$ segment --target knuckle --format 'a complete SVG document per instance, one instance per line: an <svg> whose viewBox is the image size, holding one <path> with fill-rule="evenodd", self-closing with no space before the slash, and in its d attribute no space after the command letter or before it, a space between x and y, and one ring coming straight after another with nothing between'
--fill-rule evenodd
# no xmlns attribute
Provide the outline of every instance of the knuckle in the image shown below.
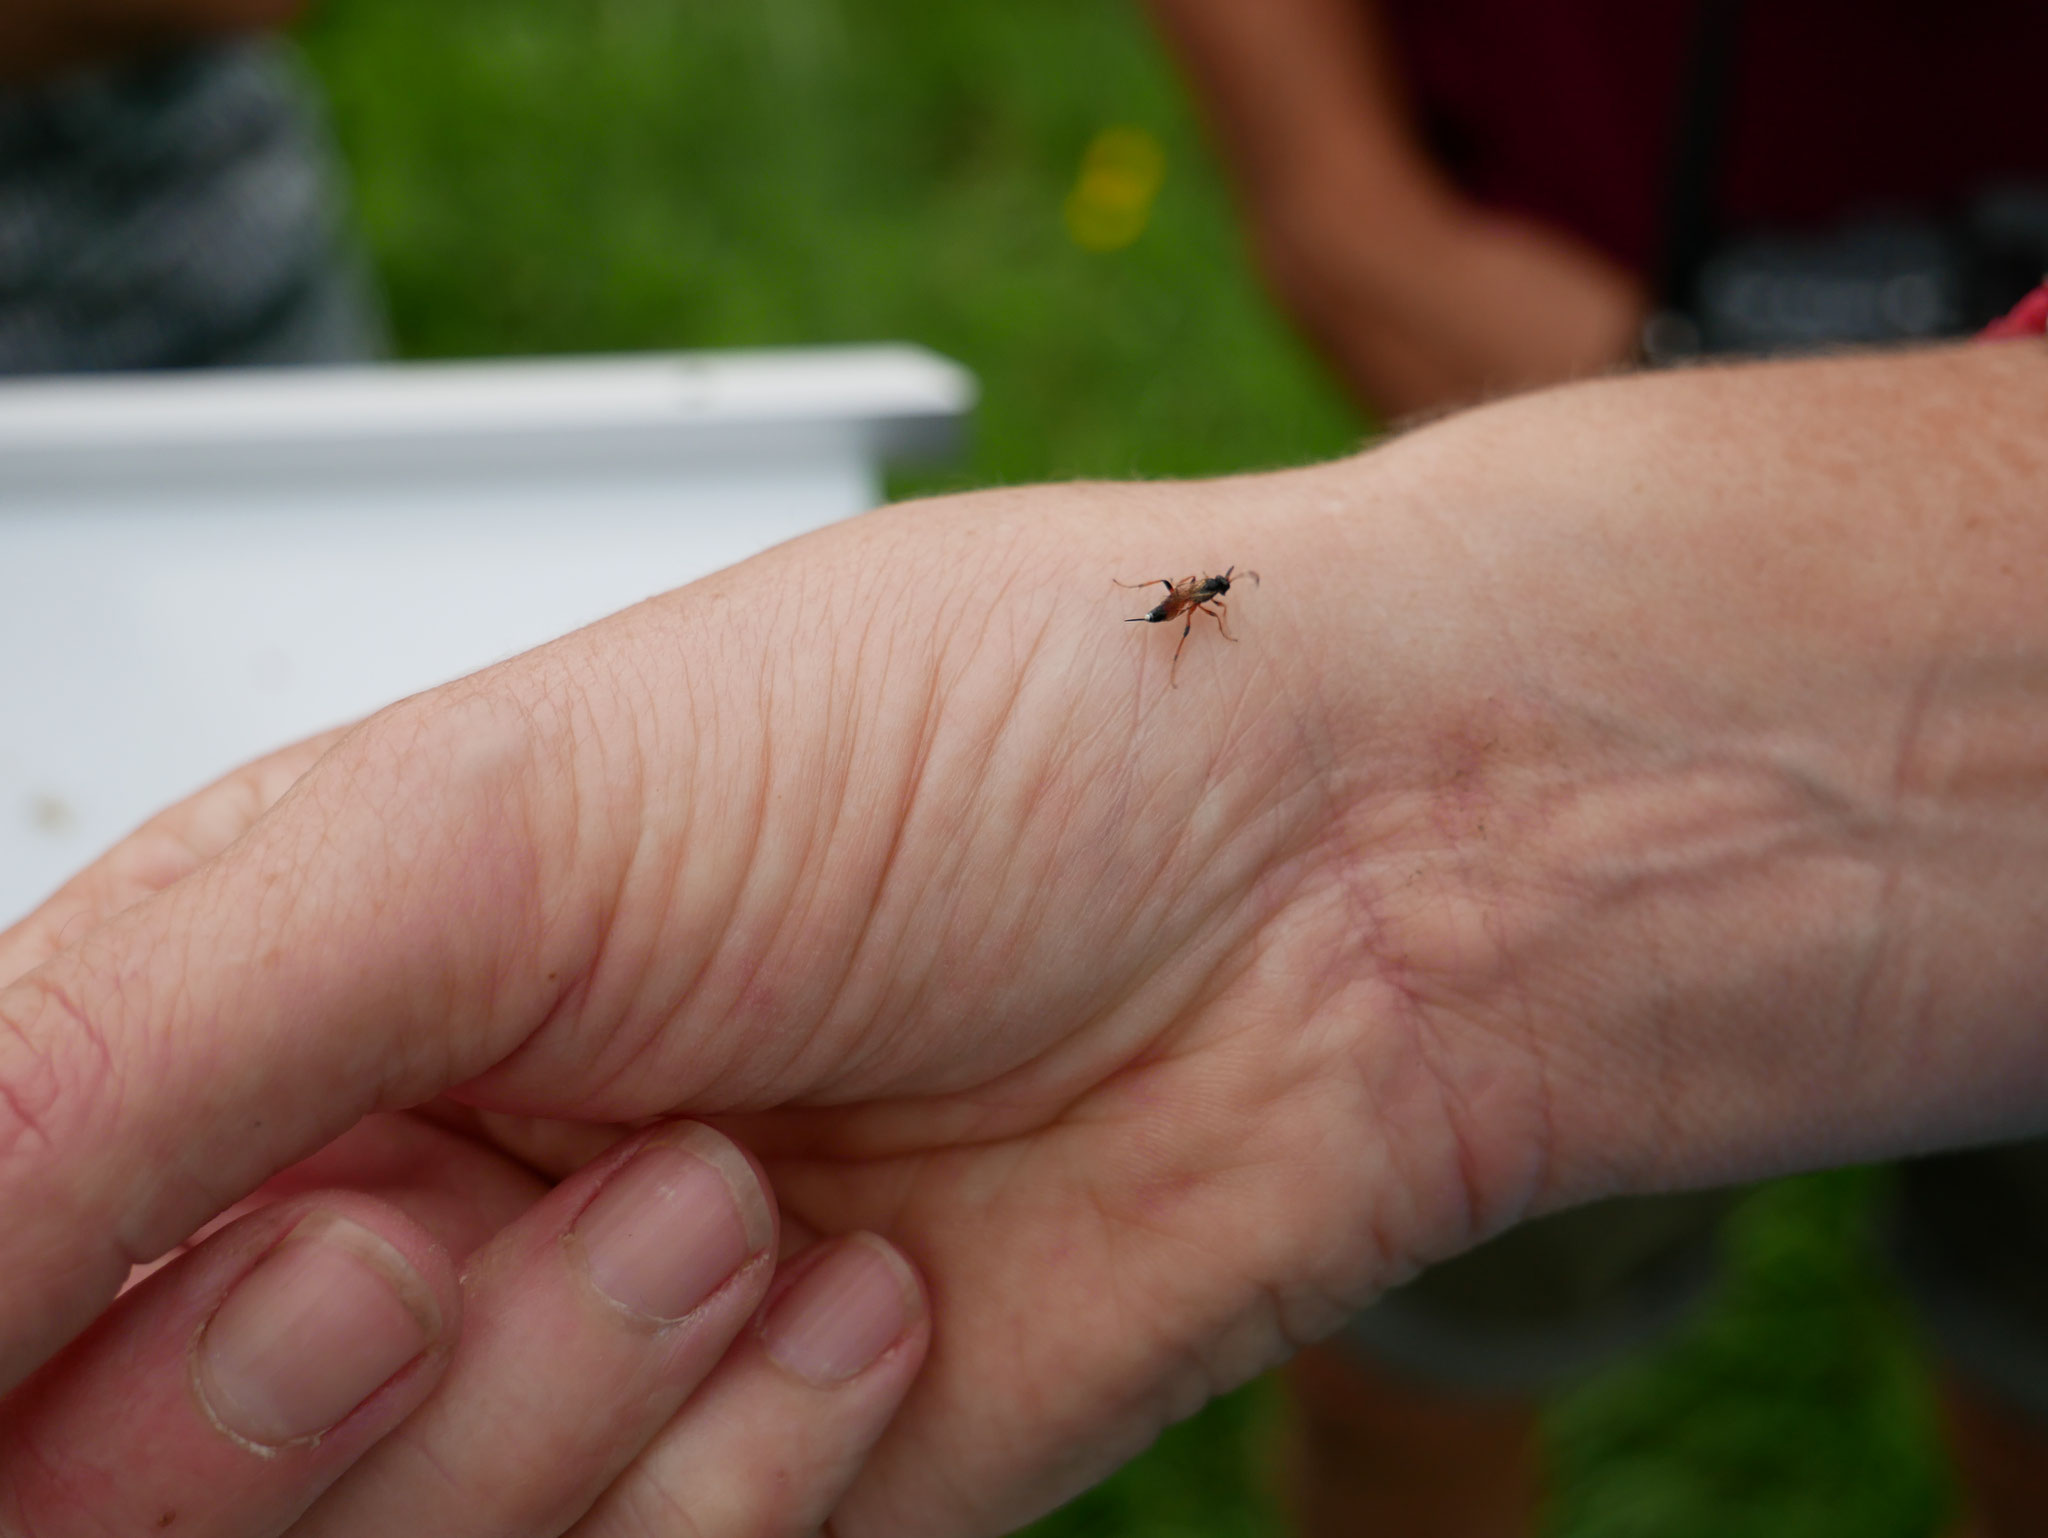
<svg viewBox="0 0 2048 1538"><path fill-rule="evenodd" d="M387 828L425 837L473 834L477 820L464 814L480 808L503 808L520 804L542 754L547 729L522 693L487 681L489 674L403 701L379 713L356 734L349 750L331 759L343 793L371 811Z"/></svg>
<svg viewBox="0 0 2048 1538"><path fill-rule="evenodd" d="M86 1108L102 1102L110 1092L116 1064L107 1037L92 1015L61 982L42 970L24 976L0 995L0 1167L19 1166L25 1161L39 1161L66 1145L66 1125Z"/></svg>

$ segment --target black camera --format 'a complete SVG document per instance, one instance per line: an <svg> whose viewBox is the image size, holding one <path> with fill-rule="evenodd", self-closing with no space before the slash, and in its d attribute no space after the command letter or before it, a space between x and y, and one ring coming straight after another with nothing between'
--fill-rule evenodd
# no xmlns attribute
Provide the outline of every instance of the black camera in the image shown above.
<svg viewBox="0 0 2048 1538"><path fill-rule="evenodd" d="M1776 355L1843 345L1866 346L1929 340L1971 333L2002 314L2048 274L2048 186L2013 186L1980 195L1961 216L1941 222L1903 214L1874 216L1819 233L1755 232L1726 240L1706 250L1689 273L1687 291L1651 319L1644 330L1644 354L1651 363L1669 363L1704 354Z"/></svg>

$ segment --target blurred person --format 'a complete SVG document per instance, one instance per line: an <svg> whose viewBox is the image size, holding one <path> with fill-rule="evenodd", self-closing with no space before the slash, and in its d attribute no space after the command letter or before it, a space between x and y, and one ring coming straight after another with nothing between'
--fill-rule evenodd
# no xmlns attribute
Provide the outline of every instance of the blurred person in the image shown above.
<svg viewBox="0 0 2048 1538"><path fill-rule="evenodd" d="M2038 78L2048 47L2048 9L2011 0L1786 3L1462 0L1150 0L1209 112L1274 288L1370 411L1418 413L1630 363L1923 339L1975 329L2010 306L2048 271L2048 97ZM1305 1532L1505 1537L1532 1531L1543 1487L1536 1454L1537 1404L1559 1388L1669 1332L1712 1281L1714 1228L1729 1198L1703 1195L1598 1205L1520 1229L1400 1289L1289 1370L1298 1423L1291 1481ZM1942 1357L1951 1441L1988 1533L2031 1532L2048 1494L2048 1201L2048 1148L2030 1146L1913 1165L1899 1175L1896 1256Z"/></svg>
<svg viewBox="0 0 2048 1538"><path fill-rule="evenodd" d="M343 230L341 182L310 90L287 44L261 32L292 17L297 0L10 0L0 11L0 374L357 361L382 351L382 329L368 281Z"/></svg>
<svg viewBox="0 0 2048 1538"><path fill-rule="evenodd" d="M1733 0L1568 0L1149 0L1207 110L1273 288L1369 411L1398 417L1657 357L1962 335L2006 310L2048 269L2048 111L2033 62L2048 53L2048 12L2023 0L1796 0L1760 6Z"/></svg>

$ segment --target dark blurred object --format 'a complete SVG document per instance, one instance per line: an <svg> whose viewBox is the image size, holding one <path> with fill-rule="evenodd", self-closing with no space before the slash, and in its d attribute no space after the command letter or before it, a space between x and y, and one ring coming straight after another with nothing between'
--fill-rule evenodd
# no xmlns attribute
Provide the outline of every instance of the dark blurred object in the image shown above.
<svg viewBox="0 0 2048 1538"><path fill-rule="evenodd" d="M1645 327L1644 353L1651 363L1677 362L1702 353L1778 354L1826 347L1920 341L1975 332L2009 309L2048 273L2048 187L2012 189L1979 197L1965 216L1949 223L1901 216L1848 223L1829 233L1756 233L1732 239L1705 255L1677 304L1660 310Z"/></svg>
<svg viewBox="0 0 2048 1538"><path fill-rule="evenodd" d="M1625 267L1656 277L1669 269L1674 186L1706 72L1719 75L1720 114L1703 138L1712 150L1701 181L1717 238L1758 231L1828 231L1846 222L1908 210L1947 223L1987 189L2048 185L2047 7L2034 0L1763 0L1742 7L1716 0L1382 0L1408 107L1425 144L1461 190L1481 204L1571 231Z"/></svg>
<svg viewBox="0 0 2048 1538"><path fill-rule="evenodd" d="M1665 364L1703 353L1780 354L1824 347L1921 341L1976 332L2004 313L2048 273L2048 174L2038 181L1982 184L1963 180L1934 194L1922 187L1924 203L1796 227L1733 216L1727 211L1729 162L1741 110L1745 46L1764 19L1747 0L1698 0L1670 157L1659 308L1645 324L1642 349L1648 362ZM1934 120L1922 93L1908 93L1903 111L1927 146L1942 142L1946 125ZM1930 59L1922 65L1939 81L1941 66ZM1798 146L1787 146L1786 160L1796 162Z"/></svg>
<svg viewBox="0 0 2048 1538"><path fill-rule="evenodd" d="M1968 333L2040 275L2034 189L2048 190L2048 97L2039 76L2048 51L2048 7L2032 0L1403 0L1150 0L1195 82L1240 187L1260 257L1278 294L1364 403L1385 416L1430 412L1637 362L1649 317L1649 351L1658 358Z"/></svg>
<svg viewBox="0 0 2048 1538"><path fill-rule="evenodd" d="M382 330L369 288L344 236L334 157L288 46L274 39L247 39L199 46L0 95L0 374L359 360L382 352Z"/></svg>
<svg viewBox="0 0 2048 1538"><path fill-rule="evenodd" d="M1284 1370L1291 1403L1281 1457L1283 1496L1296 1538L1529 1538L1536 1532L1543 1494L1535 1407L1524 1400L1468 1394L1405 1378L1335 1344L1305 1348Z"/></svg>

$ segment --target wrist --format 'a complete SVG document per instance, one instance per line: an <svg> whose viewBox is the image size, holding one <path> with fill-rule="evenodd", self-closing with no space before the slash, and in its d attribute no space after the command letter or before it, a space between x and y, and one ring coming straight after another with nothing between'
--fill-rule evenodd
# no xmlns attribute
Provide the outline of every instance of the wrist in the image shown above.
<svg viewBox="0 0 2048 1538"><path fill-rule="evenodd" d="M2046 483L2023 392L2048 387L2042 358L1986 359L1979 351L1713 372L1552 392L1456 419L1359 463L1376 511L1369 542L1394 580L1350 605L1368 627L1334 650L1358 658L1335 716L1363 727L1345 747L1348 851L1388 978L1427 1004L1450 1105L1491 1100L1459 1127L1460 1155L1491 1221L1615 1190L1694 1183L2026 1130L2038 1124L2045 1064L2032 1025L2048 1002L2027 958L2040 953L2048 821L2037 808L2048 748L2033 680L2048 674L2048 643L2025 577L2048 569L2036 489ZM1396 732L1380 679L1409 680Z"/></svg>

